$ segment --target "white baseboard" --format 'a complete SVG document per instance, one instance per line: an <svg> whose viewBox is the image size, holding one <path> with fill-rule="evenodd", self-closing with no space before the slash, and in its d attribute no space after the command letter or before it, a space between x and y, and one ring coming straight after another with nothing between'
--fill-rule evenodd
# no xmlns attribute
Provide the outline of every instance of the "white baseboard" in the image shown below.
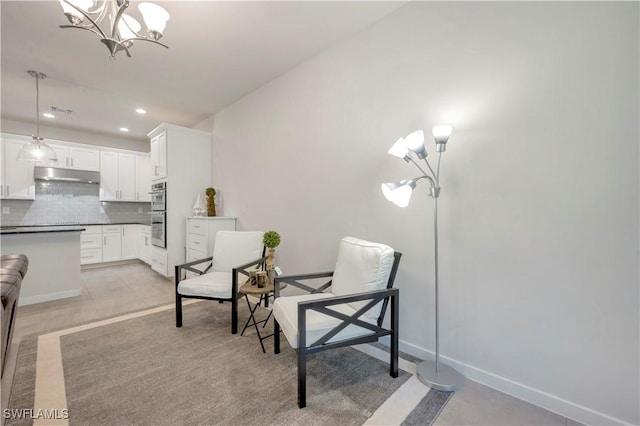
<svg viewBox="0 0 640 426"><path fill-rule="evenodd" d="M19 297L18 306L24 306L29 305L61 299L72 297L80 296L81 292L80 288L77 289L69 290L61 292L51 293L41 295L26 297Z"/></svg>
<svg viewBox="0 0 640 426"><path fill-rule="evenodd" d="M452 367L469 379L509 395L545 409L559 415L587 425L630 425L632 424L606 414L556 396L484 370L441 355L443 362ZM399 349L403 352L421 359L435 359L435 353L407 342L400 340ZM387 336L379 341L385 345L389 345L389 340Z"/></svg>

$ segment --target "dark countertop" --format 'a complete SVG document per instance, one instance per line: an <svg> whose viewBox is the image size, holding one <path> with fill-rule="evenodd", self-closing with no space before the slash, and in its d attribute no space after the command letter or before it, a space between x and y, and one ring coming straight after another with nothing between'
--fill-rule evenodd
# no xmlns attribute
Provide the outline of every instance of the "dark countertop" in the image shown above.
<svg viewBox="0 0 640 426"><path fill-rule="evenodd" d="M0 227L0 235L22 234L31 233L42 233L65 232L80 232L86 229L84 226L76 225L56 225L52 226L28 226L24 227L20 226L12 227Z"/></svg>
<svg viewBox="0 0 640 426"><path fill-rule="evenodd" d="M125 225L136 224L148 226L150 225L148 224L137 222L119 222L115 223L98 223L84 224L62 225L49 224L47 225L3 226L0 227L0 235L22 234L29 233L62 232L69 232L84 231L86 226L117 225Z"/></svg>

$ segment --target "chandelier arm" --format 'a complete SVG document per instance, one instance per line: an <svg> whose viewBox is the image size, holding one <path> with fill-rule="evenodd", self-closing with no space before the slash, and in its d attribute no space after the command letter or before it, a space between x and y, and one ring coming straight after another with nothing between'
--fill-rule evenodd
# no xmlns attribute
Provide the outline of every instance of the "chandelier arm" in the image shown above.
<svg viewBox="0 0 640 426"><path fill-rule="evenodd" d="M140 40L141 41L145 41L149 42L154 43L163 47L168 48L168 46L155 40L144 37L137 37L133 38L129 38L121 41L124 43L124 42Z"/></svg>
<svg viewBox="0 0 640 426"><path fill-rule="evenodd" d="M70 27L77 28L81 28L89 30L93 30L93 32L99 33L102 38L107 38L106 34L102 31L98 24L92 19L90 15L80 8L76 6L67 0L63 0L64 2L72 7L82 14L86 18L87 18L96 29L96 30L83 26L61 26L61 28L66 28Z"/></svg>
<svg viewBox="0 0 640 426"><path fill-rule="evenodd" d="M97 35L98 37L103 38L107 38L103 31L98 31L93 28L85 26L67 25L60 25L59 28L68 29L66 28L76 29L80 29L89 31Z"/></svg>
<svg viewBox="0 0 640 426"><path fill-rule="evenodd" d="M119 8L116 15L112 25L111 34L113 39L116 39L116 34L118 34L120 40L121 40L121 36L120 35L117 31L118 24L121 19L124 12L128 6L129 4L128 2L124 2ZM125 23L126 25L126 20Z"/></svg>

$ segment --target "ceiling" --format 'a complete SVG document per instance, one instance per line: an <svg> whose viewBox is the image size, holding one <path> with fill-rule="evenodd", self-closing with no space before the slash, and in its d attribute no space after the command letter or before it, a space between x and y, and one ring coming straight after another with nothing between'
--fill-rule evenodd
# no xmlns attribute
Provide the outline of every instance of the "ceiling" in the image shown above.
<svg viewBox="0 0 640 426"><path fill-rule="evenodd" d="M112 62L106 48L91 32L57 27L68 23L58 1L2 1L0 5L1 25L1 113L3 119L35 123L35 80L26 70L45 72L47 78L40 81L40 113L53 106L74 111L70 115L60 114L54 119L41 119L42 125L123 137L120 127L129 128L126 138L144 141L148 132L163 122L193 127L218 111L342 39L363 29L402 6L405 2L391 1L360 2L356 1L256 1L156 1L171 14L162 42L168 45L168 49L138 40L131 49L131 59L121 51ZM127 11L143 23L135 0ZM139 106L148 111L144 116L134 113Z"/></svg>

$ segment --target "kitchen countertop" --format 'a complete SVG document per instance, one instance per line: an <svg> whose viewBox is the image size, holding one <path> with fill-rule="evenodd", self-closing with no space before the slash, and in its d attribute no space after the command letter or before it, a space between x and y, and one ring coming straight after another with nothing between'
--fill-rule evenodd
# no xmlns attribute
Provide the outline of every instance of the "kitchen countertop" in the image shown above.
<svg viewBox="0 0 640 426"><path fill-rule="evenodd" d="M62 232L67 232L84 231L86 226L115 225L125 225L136 224L148 226L150 225L148 224L137 222L118 222L114 223L102 223L74 224L58 225L54 224L40 225L0 226L0 235L22 234L29 233Z"/></svg>
<svg viewBox="0 0 640 426"><path fill-rule="evenodd" d="M75 225L56 225L52 226L32 226L0 227L0 235L22 234L31 233L40 233L63 232L79 232L85 230L85 226Z"/></svg>

